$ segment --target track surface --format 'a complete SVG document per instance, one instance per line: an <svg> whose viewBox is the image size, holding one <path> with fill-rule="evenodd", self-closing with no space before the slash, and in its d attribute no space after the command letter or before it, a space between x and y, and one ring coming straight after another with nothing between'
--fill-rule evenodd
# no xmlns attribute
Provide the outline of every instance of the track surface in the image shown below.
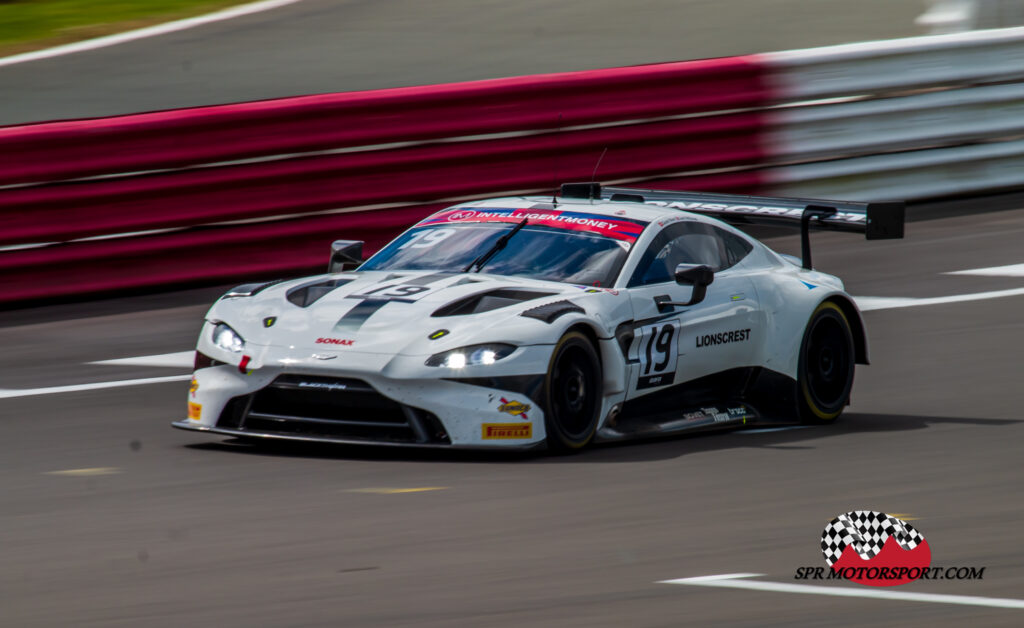
<svg viewBox="0 0 1024 628"><path fill-rule="evenodd" d="M630 0L520 0L514 3L501 0L306 0L281 9L94 51L0 68L0 124L109 115L328 92L358 90L735 55L922 34L913 19L925 9L922 0Z"/></svg>
<svg viewBox="0 0 1024 628"><path fill-rule="evenodd" d="M533 458L326 448L257 450L169 428L168 422L183 416L187 382L7 399L0 406L4 445L0 463L0 626L362 626L631 626L1022 625L1024 611L911 602L837 598L654 584L658 580L740 572L766 573L765 580L791 583L796 567L823 565L817 540L829 519L852 508L910 514L933 548L934 565L986 566L984 581L918 582L899 589L1024 599L1024 552L1021 548L1021 354L1024 339L1024 296L992 300L866 312L875 364L858 369L853 406L837 425L768 433L733 432L595 449L571 458ZM0 388L24 388L175 374L181 370L83 365L87 361L180 351L192 346L204 309L217 289L0 313ZM936 296L1021 287L1024 279L953 277L942 272L1023 262L1024 209L909 224L906 241L870 243L844 233L815 235L815 259L821 269L842 274L855 296ZM54 470L113 468L108 476L49 475ZM358 492L366 488L429 488L439 490L386 494ZM773 241L778 250L796 251L794 237Z"/></svg>

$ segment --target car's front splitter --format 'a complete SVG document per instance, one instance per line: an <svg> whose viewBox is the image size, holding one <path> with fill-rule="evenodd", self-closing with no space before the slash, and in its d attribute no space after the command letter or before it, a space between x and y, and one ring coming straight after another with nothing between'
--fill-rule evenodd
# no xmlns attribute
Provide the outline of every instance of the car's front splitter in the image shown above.
<svg viewBox="0 0 1024 628"><path fill-rule="evenodd" d="M480 450L523 451L541 450L546 448L546 443L542 441L523 444L501 445L475 444L452 444L405 442L392 442L380 440L345 439L320 436L299 435L226 428L198 424L188 420L171 422L172 427L184 430L244 438L289 441L307 443L322 443L342 445L355 445L369 447L395 447L399 448Z"/></svg>

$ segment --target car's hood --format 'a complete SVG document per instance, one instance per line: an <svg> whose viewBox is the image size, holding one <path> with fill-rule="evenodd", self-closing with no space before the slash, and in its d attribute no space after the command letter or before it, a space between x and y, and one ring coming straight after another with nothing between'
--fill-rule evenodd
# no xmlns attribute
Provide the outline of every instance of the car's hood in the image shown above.
<svg viewBox="0 0 1024 628"><path fill-rule="evenodd" d="M526 310L559 301L582 302L609 291L555 282L472 273L439 273L428 271L366 271L317 276L273 285L250 296L224 297L212 307L206 318L227 323L250 344L280 346L298 350L339 351L419 355L430 354L480 341L522 343L525 339L534 340L548 323L522 314Z"/></svg>

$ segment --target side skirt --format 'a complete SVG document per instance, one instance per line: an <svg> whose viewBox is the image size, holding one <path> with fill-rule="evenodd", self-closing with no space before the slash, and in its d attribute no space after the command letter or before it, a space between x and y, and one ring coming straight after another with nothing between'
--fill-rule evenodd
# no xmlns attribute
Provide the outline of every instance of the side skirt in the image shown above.
<svg viewBox="0 0 1024 628"><path fill-rule="evenodd" d="M734 428L757 424L798 424L796 408L796 380L780 373L759 367L748 367L727 370L687 382L681 383L624 403L618 415L606 421L598 433L598 440L609 441L653 437L667 434L714 429Z"/></svg>

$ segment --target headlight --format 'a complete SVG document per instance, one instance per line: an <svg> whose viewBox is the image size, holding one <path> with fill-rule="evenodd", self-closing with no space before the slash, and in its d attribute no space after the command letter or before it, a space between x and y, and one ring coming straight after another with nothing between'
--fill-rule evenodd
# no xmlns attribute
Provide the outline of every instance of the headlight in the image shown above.
<svg viewBox="0 0 1024 628"><path fill-rule="evenodd" d="M464 347L436 354L427 359L425 363L428 366L453 368L457 369L468 366L489 365L508 356L517 349L514 345L495 343Z"/></svg>
<svg viewBox="0 0 1024 628"><path fill-rule="evenodd" d="M213 330L212 340L215 345L223 349L236 353L240 353L244 350L245 341L230 327L224 323L217 323Z"/></svg>

